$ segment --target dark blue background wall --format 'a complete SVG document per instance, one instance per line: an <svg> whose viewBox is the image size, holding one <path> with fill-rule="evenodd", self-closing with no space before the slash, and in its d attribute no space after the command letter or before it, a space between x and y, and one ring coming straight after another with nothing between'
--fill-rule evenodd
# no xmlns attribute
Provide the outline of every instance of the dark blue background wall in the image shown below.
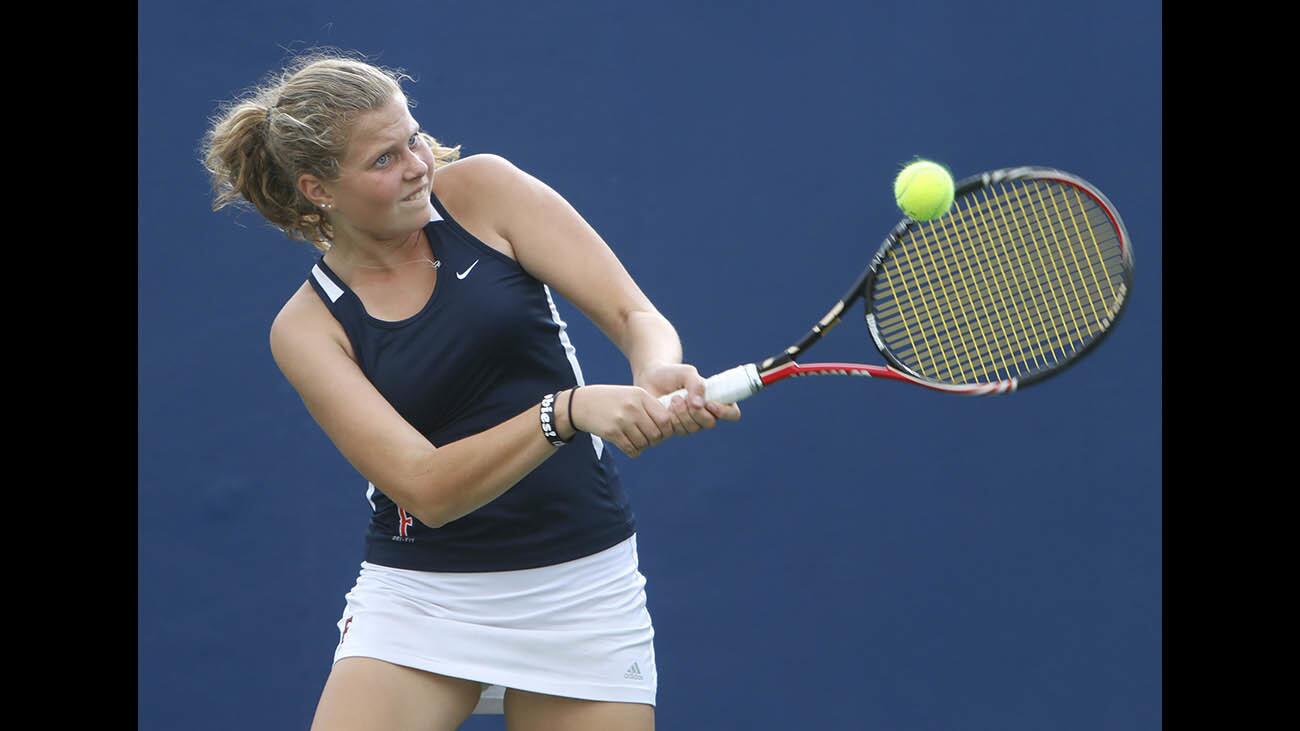
<svg viewBox="0 0 1300 731"><path fill-rule="evenodd" d="M958 399L886 382L798 380L745 403L743 422L668 443L635 461L616 455L637 514L661 675L660 729L1152 729L1161 726L1161 268L1162 262L1161 5L1153 0L912 2L188 2L140 2L139 243L139 696L141 729L307 728L329 667L344 595L356 576L366 515L365 482L334 449L273 364L266 341L270 319L310 269L311 249L286 240L251 213L213 213L196 145L214 108L306 46L329 43L412 72L416 119L443 141L505 156L555 187L591 222L682 336L687 359L707 373L767 355L803 333L845 287L898 217L889 187L898 164L918 154L945 162L958 176L1023 163L1061 167L1098 184L1122 212L1136 248L1136 285L1128 314L1102 349L1057 380L1006 399ZM586 319L560 302L589 382L627 383L627 363ZM816 349L817 360L877 360L860 326L846 323ZM465 729L500 728L500 718L472 718Z"/></svg>

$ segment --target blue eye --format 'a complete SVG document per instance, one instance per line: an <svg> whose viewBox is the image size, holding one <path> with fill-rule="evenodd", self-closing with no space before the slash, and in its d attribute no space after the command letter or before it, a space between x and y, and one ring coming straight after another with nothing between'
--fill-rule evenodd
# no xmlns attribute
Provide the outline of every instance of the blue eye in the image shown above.
<svg viewBox="0 0 1300 731"><path fill-rule="evenodd" d="M411 136L411 137L408 141L408 146L413 147L419 144L421 140L419 132L417 132ZM389 153L384 153L373 163L377 166L382 167L386 165L385 159L391 156Z"/></svg>

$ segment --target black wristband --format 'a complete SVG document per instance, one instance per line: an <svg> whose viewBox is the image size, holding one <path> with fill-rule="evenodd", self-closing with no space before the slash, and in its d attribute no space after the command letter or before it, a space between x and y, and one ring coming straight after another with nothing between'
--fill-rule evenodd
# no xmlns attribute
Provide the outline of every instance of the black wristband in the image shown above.
<svg viewBox="0 0 1300 731"><path fill-rule="evenodd" d="M553 425L554 415L554 403L555 395L552 393L544 396L541 402L539 416L541 427L543 433L553 446L561 447L569 442L560 438Z"/></svg>
<svg viewBox="0 0 1300 731"><path fill-rule="evenodd" d="M576 434L580 431L576 426L573 420L573 397L580 386L576 386L571 389L568 401L567 415L569 416L571 426Z"/></svg>

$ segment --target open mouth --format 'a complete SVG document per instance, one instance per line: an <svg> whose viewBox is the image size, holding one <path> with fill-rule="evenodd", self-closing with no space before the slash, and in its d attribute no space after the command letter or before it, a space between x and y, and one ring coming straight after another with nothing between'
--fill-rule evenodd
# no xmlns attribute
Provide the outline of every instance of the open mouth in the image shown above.
<svg viewBox="0 0 1300 731"><path fill-rule="evenodd" d="M427 195L427 186L425 186L415 192L409 196L401 200L404 202L408 202L417 200L421 197Z"/></svg>

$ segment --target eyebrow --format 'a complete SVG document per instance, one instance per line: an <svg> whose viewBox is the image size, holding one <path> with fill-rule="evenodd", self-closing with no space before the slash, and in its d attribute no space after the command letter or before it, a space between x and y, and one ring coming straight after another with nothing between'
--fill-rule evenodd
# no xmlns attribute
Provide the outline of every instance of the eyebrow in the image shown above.
<svg viewBox="0 0 1300 731"><path fill-rule="evenodd" d="M394 146L414 134L420 131L421 127L416 121L413 131L400 141L392 142L386 144L382 146L377 146L370 151L364 161L371 162L385 152L389 150Z"/></svg>

